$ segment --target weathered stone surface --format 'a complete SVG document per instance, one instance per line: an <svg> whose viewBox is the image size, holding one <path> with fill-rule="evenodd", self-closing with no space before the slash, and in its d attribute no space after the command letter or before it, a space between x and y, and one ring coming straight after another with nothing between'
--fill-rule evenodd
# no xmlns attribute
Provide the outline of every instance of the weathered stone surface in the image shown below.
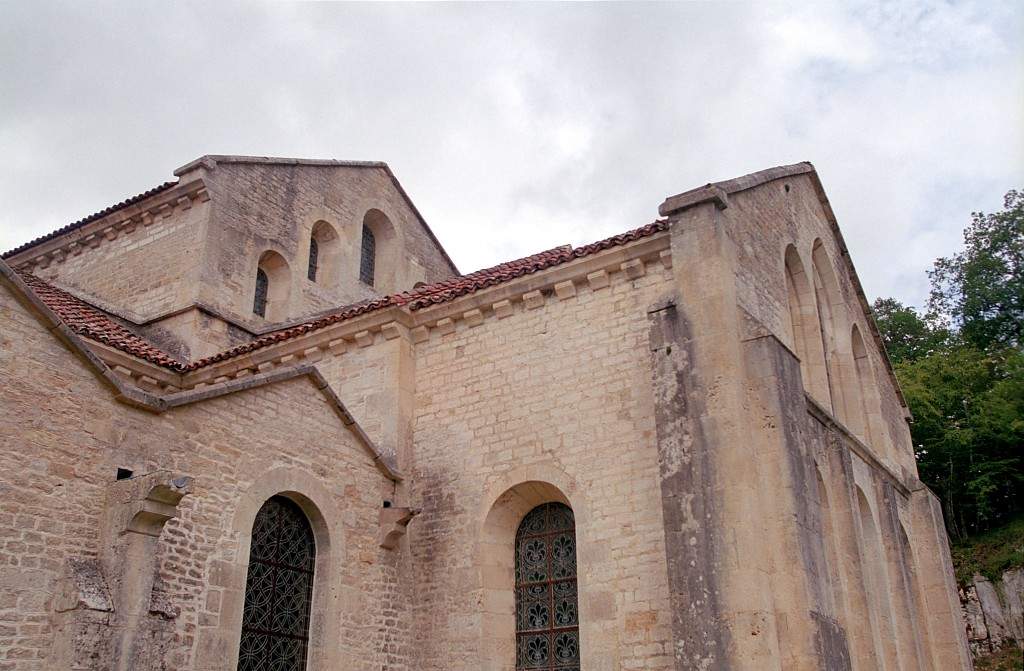
<svg viewBox="0 0 1024 671"><path fill-rule="evenodd" d="M193 390L181 376L105 350L86 338L72 339L5 274L0 282L0 368L4 373L0 448L0 670L85 669L232 669L237 662L253 521L268 497L286 495L308 515L317 545L308 669L424 671L514 668L516 649L514 542L519 523L534 506L555 501L571 506L575 517L582 668L590 670L942 671L970 667L938 502L918 481L902 404L830 209L812 168L801 164L715 185L668 200L669 223L644 240L608 247L417 310L393 307L215 364ZM47 251L38 272L131 319L153 319L141 330L181 356L195 357L244 341L269 324L251 316L256 264L268 249L285 258L293 284L276 306L290 319L447 276L450 266L385 168L209 158L182 169L182 179L202 180L203 189L173 198L81 233L82 245ZM361 225L369 212L382 256L373 288L357 280ZM975 584L973 643L991 640L998 589ZM310 236L323 233L324 275L306 277ZM1005 597L1000 636L1011 636L1021 611L1019 592ZM122 260L123 274L100 273Z"/></svg>
<svg viewBox="0 0 1024 671"><path fill-rule="evenodd" d="M1008 570L994 583L979 575L975 575L970 585L960 589L960 598L963 619L972 653L976 656L985 655L1007 646L1024 647L1024 615L1021 610L1024 597L1024 568Z"/></svg>

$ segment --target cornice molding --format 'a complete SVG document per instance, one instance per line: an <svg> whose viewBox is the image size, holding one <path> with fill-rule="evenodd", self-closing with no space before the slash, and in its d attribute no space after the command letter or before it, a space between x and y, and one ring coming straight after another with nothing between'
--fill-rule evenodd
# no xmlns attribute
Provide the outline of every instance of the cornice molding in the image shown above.
<svg viewBox="0 0 1024 671"><path fill-rule="evenodd" d="M202 178L175 185L168 189L157 193L144 200L122 208L65 234L32 246L6 259L9 265L20 270L32 272L57 264L113 241L122 235L130 235L137 231L161 224L175 212L189 210L194 204L208 202L210 197Z"/></svg>

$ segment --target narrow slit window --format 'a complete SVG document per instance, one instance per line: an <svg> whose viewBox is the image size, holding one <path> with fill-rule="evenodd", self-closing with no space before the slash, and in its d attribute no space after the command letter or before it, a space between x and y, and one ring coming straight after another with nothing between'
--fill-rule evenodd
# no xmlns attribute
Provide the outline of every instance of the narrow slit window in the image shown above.
<svg viewBox="0 0 1024 671"><path fill-rule="evenodd" d="M319 248L318 242L315 238L311 238L310 241L309 257L308 262L308 279L315 282L317 277L318 264Z"/></svg>
<svg viewBox="0 0 1024 671"><path fill-rule="evenodd" d="M253 312L261 317L265 317L269 284L268 276L262 268L258 268L256 275L256 283L253 308Z"/></svg>
<svg viewBox="0 0 1024 671"><path fill-rule="evenodd" d="M360 271L360 280L367 285L374 286L375 257L375 238L373 232L364 224L362 231Z"/></svg>

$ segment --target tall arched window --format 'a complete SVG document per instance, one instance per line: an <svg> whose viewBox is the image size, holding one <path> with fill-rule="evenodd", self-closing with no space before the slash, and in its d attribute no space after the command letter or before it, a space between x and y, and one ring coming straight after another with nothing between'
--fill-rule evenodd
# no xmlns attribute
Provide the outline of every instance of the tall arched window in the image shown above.
<svg viewBox="0 0 1024 671"><path fill-rule="evenodd" d="M575 525L573 511L565 504L554 502L540 505L529 512L519 526L515 543L516 670L541 670L578 671L580 666L579 620L578 611Z"/></svg>
<svg viewBox="0 0 1024 671"><path fill-rule="evenodd" d="M253 312L262 317L266 317L266 309L269 280L267 274L262 268L257 268L256 281L254 299Z"/></svg>
<svg viewBox="0 0 1024 671"><path fill-rule="evenodd" d="M306 667L313 578L316 553L312 529L303 511L293 501L281 496L274 496L266 501L259 511L253 525L245 597L238 671L304 671Z"/></svg>
<svg viewBox="0 0 1024 671"><path fill-rule="evenodd" d="M370 228L364 223L362 231L360 268L360 280L368 285L373 286L374 282L376 243L374 234Z"/></svg>

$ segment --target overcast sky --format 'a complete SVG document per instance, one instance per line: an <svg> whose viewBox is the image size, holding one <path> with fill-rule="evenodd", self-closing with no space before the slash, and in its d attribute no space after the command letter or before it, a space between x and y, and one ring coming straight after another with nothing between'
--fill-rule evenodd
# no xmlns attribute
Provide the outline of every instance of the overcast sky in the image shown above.
<svg viewBox="0 0 1024 671"><path fill-rule="evenodd" d="M971 210L995 211L1007 189L1024 187L1024 2L776 5L702 4L245 5L131 2L108 4L0 0L0 146L2 153L0 248L5 250L167 180L175 168L205 153L378 160L389 163L463 273L565 243L578 245L650 222L664 197L693 187L781 164L811 160L823 180L869 297L891 295L921 306L928 291L924 272L935 257L958 250Z"/></svg>

